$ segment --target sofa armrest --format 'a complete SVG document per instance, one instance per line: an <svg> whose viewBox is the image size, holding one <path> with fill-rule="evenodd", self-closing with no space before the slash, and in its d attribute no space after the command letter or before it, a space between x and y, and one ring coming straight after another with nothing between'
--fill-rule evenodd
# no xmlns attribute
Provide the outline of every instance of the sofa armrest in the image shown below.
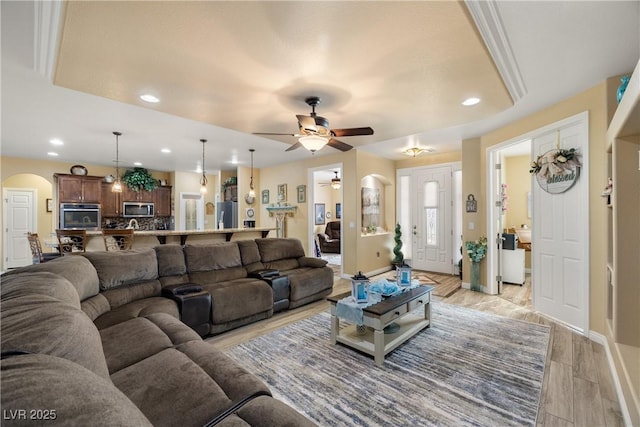
<svg viewBox="0 0 640 427"><path fill-rule="evenodd" d="M317 235L319 239L319 240L324 241L330 241L330 240L329 236L325 233L318 233Z"/></svg>
<svg viewBox="0 0 640 427"><path fill-rule="evenodd" d="M188 294L201 292L203 288L199 285L191 283L187 283L185 284L181 284L165 286L162 290L163 296L176 296Z"/></svg>
<svg viewBox="0 0 640 427"><path fill-rule="evenodd" d="M326 266L328 262L325 260L319 258L307 257L299 257L298 260L300 266L303 267L320 268Z"/></svg>

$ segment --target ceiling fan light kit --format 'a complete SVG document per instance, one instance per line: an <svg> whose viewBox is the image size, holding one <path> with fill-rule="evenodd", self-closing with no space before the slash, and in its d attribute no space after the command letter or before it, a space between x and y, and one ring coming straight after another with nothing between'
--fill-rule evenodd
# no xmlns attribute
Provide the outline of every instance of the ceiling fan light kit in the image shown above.
<svg viewBox="0 0 640 427"><path fill-rule="evenodd" d="M337 190L341 188L341 181L339 177L338 176L338 172L334 170L335 176L336 177L332 178L331 183L330 185L332 189Z"/></svg>
<svg viewBox="0 0 640 427"><path fill-rule="evenodd" d="M344 152L353 148L352 146L334 138L363 135L373 135L375 131L370 127L335 129L329 129L329 121L325 118L317 115L315 108L322 100L316 96L306 97L305 102L313 109L309 116L297 114L299 134L283 133L274 133L256 132L253 134L264 135L293 136L299 138L297 142L284 151L291 151L302 146L311 152L314 153L327 145Z"/></svg>
<svg viewBox="0 0 640 427"><path fill-rule="evenodd" d="M314 135L304 136L298 139L300 143L301 143L303 147L310 151L311 153L315 153L317 151L321 149L328 143L328 139L320 136Z"/></svg>

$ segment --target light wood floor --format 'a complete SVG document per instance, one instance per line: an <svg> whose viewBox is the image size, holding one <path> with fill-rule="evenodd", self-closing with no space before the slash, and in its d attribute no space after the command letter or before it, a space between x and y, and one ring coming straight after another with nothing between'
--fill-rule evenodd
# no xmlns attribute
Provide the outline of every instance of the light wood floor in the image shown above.
<svg viewBox="0 0 640 427"><path fill-rule="evenodd" d="M604 347L563 326L533 312L531 308L531 289L528 279L524 286L505 284L499 297L462 289L445 298L434 297L435 300L522 320L548 325L551 329L550 339L547 355L537 426L564 426L605 427L624 426L619 404L606 358ZM271 318L207 339L223 350L229 348L286 325L328 310L329 302L319 301L299 308L276 314ZM333 294L339 294L350 290L350 281L336 278ZM436 280L450 280L453 276L431 273Z"/></svg>

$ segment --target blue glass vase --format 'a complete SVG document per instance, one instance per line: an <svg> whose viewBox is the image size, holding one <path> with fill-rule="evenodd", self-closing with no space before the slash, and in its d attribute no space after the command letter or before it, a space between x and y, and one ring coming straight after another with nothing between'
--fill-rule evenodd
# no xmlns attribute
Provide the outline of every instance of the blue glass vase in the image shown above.
<svg viewBox="0 0 640 427"><path fill-rule="evenodd" d="M472 262L471 265L471 276L470 289L473 291L482 291L482 286L480 282L480 263L478 262Z"/></svg>
<svg viewBox="0 0 640 427"><path fill-rule="evenodd" d="M619 104L621 100L628 85L630 78L630 76L625 76L621 78L621 83L617 91L617 101Z"/></svg>

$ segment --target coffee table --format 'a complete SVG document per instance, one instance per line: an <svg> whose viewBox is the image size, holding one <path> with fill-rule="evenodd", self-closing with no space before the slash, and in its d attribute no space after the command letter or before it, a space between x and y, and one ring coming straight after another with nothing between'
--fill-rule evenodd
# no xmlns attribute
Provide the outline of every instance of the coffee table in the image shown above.
<svg viewBox="0 0 640 427"><path fill-rule="evenodd" d="M363 324L368 327L364 334L360 334L356 325L351 325L340 329L340 321L336 313L336 304L342 299L352 294L348 292L327 298L331 305L331 342L334 346L337 342L365 353L374 356L375 363L379 366L384 366L384 356L425 328L430 327L430 303L432 286L419 286L400 294L386 298L376 304L363 308ZM400 327L394 332L385 334L384 328L393 323ZM418 316L410 312L424 306L424 315Z"/></svg>

